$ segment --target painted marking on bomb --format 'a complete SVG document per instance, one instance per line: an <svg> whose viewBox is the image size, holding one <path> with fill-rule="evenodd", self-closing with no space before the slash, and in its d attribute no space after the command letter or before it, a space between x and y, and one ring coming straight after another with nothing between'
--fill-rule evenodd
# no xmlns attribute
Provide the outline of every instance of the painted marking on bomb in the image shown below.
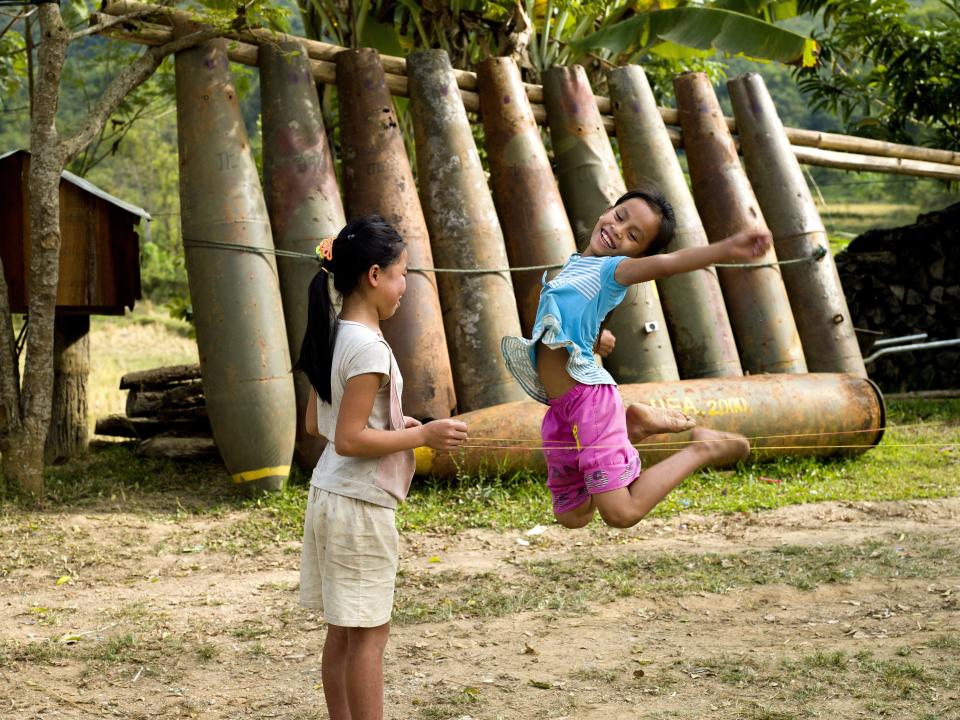
<svg viewBox="0 0 960 720"><path fill-rule="evenodd" d="M652 398L647 401L651 406L667 409L677 410L689 415L717 416L737 414L750 412L750 407L746 398L739 396L725 397L705 398L706 408L702 407L689 398L666 397Z"/></svg>
<svg viewBox="0 0 960 720"><path fill-rule="evenodd" d="M237 156L230 152L217 152L218 170L222 171L234 170L238 168L239 164Z"/></svg>

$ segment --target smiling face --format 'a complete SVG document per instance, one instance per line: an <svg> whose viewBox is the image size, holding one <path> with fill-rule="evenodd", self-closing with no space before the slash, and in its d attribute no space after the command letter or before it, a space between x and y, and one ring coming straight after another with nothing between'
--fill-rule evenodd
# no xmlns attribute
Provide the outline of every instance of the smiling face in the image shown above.
<svg viewBox="0 0 960 720"><path fill-rule="evenodd" d="M588 254L599 256L621 256L638 257L642 256L656 236L660 228L660 217L643 198L631 198L618 205L608 209L600 216L592 233L588 247Z"/></svg>
<svg viewBox="0 0 960 720"><path fill-rule="evenodd" d="M385 320L394 315L399 308L401 299L406 289L406 280L408 260L407 250L404 248L398 258L384 269L378 266L369 269L370 281L373 297L380 319Z"/></svg>

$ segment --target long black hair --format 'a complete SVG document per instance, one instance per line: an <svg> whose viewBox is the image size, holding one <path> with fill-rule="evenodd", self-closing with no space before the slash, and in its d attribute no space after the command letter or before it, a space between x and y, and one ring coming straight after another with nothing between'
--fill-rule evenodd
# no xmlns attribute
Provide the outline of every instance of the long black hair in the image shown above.
<svg viewBox="0 0 960 720"><path fill-rule="evenodd" d="M673 238L676 227L676 220L674 210L671 204L657 185L648 181L623 194L616 202L614 207L618 206L631 199L636 198L643 199L660 219L658 231L656 235L645 250L644 255L649 256L657 254L663 251Z"/></svg>
<svg viewBox="0 0 960 720"><path fill-rule="evenodd" d="M307 326L299 357L294 369L305 373L320 398L326 402L332 402L331 385L331 370L336 330L336 317L328 286L328 279L332 277L334 288L343 297L350 295L357 287L361 278L375 264L385 269L400 257L406 245L398 232L379 215L371 215L350 221L332 242L332 259L321 258L321 269L314 277L309 285Z"/></svg>

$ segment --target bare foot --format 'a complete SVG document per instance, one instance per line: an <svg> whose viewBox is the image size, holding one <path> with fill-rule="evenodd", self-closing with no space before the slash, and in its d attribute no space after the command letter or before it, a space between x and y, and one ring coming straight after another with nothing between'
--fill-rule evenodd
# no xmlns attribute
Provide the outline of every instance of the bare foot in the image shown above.
<svg viewBox="0 0 960 720"><path fill-rule="evenodd" d="M744 436L738 434L718 431L705 428L695 428L692 433L694 443L691 447L698 448L707 455L706 464L711 465L724 465L731 464L737 461L746 459L750 451L750 444Z"/></svg>
<svg viewBox="0 0 960 720"><path fill-rule="evenodd" d="M651 435L663 433L677 433L692 429L696 424L695 420L678 410L659 408L640 403L630 404L626 411L627 432L631 442L636 443Z"/></svg>

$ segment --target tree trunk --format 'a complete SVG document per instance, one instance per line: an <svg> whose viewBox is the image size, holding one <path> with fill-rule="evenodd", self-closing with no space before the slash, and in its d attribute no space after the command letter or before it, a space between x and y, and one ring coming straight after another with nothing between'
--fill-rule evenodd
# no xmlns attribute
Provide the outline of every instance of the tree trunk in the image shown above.
<svg viewBox="0 0 960 720"><path fill-rule="evenodd" d="M54 330L54 382L51 420L45 448L45 463L50 464L65 461L82 454L86 451L89 437L87 395L86 387L89 373L89 315L56 315Z"/></svg>
<svg viewBox="0 0 960 720"><path fill-rule="evenodd" d="M71 33L63 23L58 3L42 2L36 8L41 40L37 47L36 80L31 90L29 193L30 257L28 288L30 326L21 388L17 386L15 373L5 367L12 343L8 302L0 303L0 408L0 450L5 480L15 489L42 498L44 449L50 424L54 376L53 366L55 309L59 276L59 255L61 243L59 189L61 173L69 160L87 147L127 95L150 77L166 56L221 34L221 28L208 27L158 48L152 48L126 67L112 80L74 134L62 139L57 129L56 118L62 72ZM83 37L98 30L88 27L73 37ZM0 282L0 290L6 294L5 283Z"/></svg>
<svg viewBox="0 0 960 720"><path fill-rule="evenodd" d="M55 125L60 81L69 35L56 4L46 3L38 7L42 40L39 46L30 141L31 154L28 178L31 252L28 287L30 328L27 342L21 399L22 429L6 439L7 452L4 456L5 476L24 492L42 498L44 449L50 422L53 381L53 335L56 298L59 277L60 227L59 185L66 158Z"/></svg>
<svg viewBox="0 0 960 720"><path fill-rule="evenodd" d="M37 498L42 498L43 488L43 446L31 443L23 442L27 436L25 432L11 434L2 451L2 467L5 480L11 490L33 495Z"/></svg>

